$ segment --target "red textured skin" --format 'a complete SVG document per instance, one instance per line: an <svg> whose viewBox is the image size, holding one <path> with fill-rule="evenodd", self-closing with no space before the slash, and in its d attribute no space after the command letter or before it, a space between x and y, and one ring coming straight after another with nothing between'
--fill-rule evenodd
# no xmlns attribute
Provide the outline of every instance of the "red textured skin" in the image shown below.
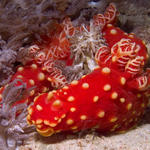
<svg viewBox="0 0 150 150"><path fill-rule="evenodd" d="M120 82L120 77L126 76L124 74L112 69L110 74L106 74L102 72L102 69L97 69L82 79L80 79L78 85L69 85L67 89L62 89L53 94L53 96L49 101L47 98L48 93L43 94L36 98L34 105L29 108L30 112L32 112L28 117L28 121L35 124L40 133L43 135L41 132L52 127L45 124L44 121L45 120L49 122L49 124L55 123L57 127L53 127L53 132L57 132L59 130L66 131L68 130L75 131L70 128L76 126L78 131L85 129L91 128L99 125L98 130L102 132L110 132L114 126L118 126L114 130L118 131L119 130L125 130L130 128L137 123L141 115L143 114L149 100L143 95L139 99L136 94L143 94L143 91L136 90L132 90L127 84L123 85ZM53 104L55 100L60 100L61 102L60 107L54 107ZM107 91L103 90L105 84L111 84L111 89ZM58 117L58 121L64 113L66 117L62 119L59 124L53 117ZM105 114L103 118L98 117L98 112L104 110ZM113 92L117 92L119 96L115 99L111 98ZM75 100L72 102L68 102L67 98L70 96L74 96ZM35 121L39 119L43 120L42 121L39 129ZM89 88L85 89L82 88L83 83L89 83ZM73 124L69 125L65 122L69 119L71 119L75 122ZM98 95L99 99L97 102L93 102L93 97ZM82 115L87 115L87 120L81 120L80 117ZM71 113L70 109L71 107L75 107L76 111ZM40 105L43 109L39 111L35 106ZM114 117L119 118L113 122L109 121ZM128 110L127 108L129 103L132 103L132 107ZM125 98L125 102L123 104L120 100L120 98ZM64 95L65 91L68 94ZM140 106L144 104L144 107ZM51 135L51 133L48 134Z"/></svg>

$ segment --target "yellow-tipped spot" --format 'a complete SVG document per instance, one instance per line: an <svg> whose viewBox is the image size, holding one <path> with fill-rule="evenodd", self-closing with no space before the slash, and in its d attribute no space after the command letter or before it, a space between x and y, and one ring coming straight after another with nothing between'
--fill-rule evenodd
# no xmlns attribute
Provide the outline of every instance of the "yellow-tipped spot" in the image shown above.
<svg viewBox="0 0 150 150"><path fill-rule="evenodd" d="M127 106L127 110L130 110L132 107L132 103L128 103Z"/></svg>
<svg viewBox="0 0 150 150"><path fill-rule="evenodd" d="M35 97L33 101L36 102L38 100L39 96L39 95Z"/></svg>
<svg viewBox="0 0 150 150"><path fill-rule="evenodd" d="M71 125L75 122L71 119L68 119L66 122L67 125Z"/></svg>
<svg viewBox="0 0 150 150"><path fill-rule="evenodd" d="M113 92L111 95L112 100L113 99L117 99L118 97L118 93L117 92Z"/></svg>
<svg viewBox="0 0 150 150"><path fill-rule="evenodd" d="M71 102L75 100L75 97L73 96L69 96L67 99L67 101Z"/></svg>
<svg viewBox="0 0 150 150"><path fill-rule="evenodd" d="M36 121L36 125L40 124L44 121L41 119L37 119Z"/></svg>
<svg viewBox="0 0 150 150"><path fill-rule="evenodd" d="M53 106L60 106L61 102L60 100L56 100L53 102Z"/></svg>
<svg viewBox="0 0 150 150"><path fill-rule="evenodd" d="M134 38L134 35L132 34L129 35L130 38Z"/></svg>
<svg viewBox="0 0 150 150"><path fill-rule="evenodd" d="M121 85L125 85L126 81L127 80L123 77L121 77L120 80Z"/></svg>
<svg viewBox="0 0 150 150"><path fill-rule="evenodd" d="M133 115L136 114L136 111L133 111L132 113Z"/></svg>
<svg viewBox="0 0 150 150"><path fill-rule="evenodd" d="M112 24L107 24L107 27L112 27Z"/></svg>
<svg viewBox="0 0 150 150"><path fill-rule="evenodd" d="M23 76L21 75L17 75L18 80L19 79L23 79Z"/></svg>
<svg viewBox="0 0 150 150"><path fill-rule="evenodd" d="M31 120L33 125L34 123L35 125L35 121L33 120Z"/></svg>
<svg viewBox="0 0 150 150"><path fill-rule="evenodd" d="M110 68L106 67L105 66L102 70L102 73L107 74L109 74L111 72Z"/></svg>
<svg viewBox="0 0 150 150"><path fill-rule="evenodd" d="M30 106L28 109L28 114L31 115L32 115L33 111L33 110Z"/></svg>
<svg viewBox="0 0 150 150"><path fill-rule="evenodd" d="M38 80L42 81L46 78L45 77L44 73L40 72L38 75Z"/></svg>
<svg viewBox="0 0 150 150"><path fill-rule="evenodd" d="M37 69L37 65L36 64L32 64L31 67L33 69Z"/></svg>
<svg viewBox="0 0 150 150"><path fill-rule="evenodd" d="M82 120L86 120L87 118L87 116L85 115L81 115L80 118Z"/></svg>
<svg viewBox="0 0 150 150"><path fill-rule="evenodd" d="M137 98L141 98L142 96L142 95L138 93L137 96Z"/></svg>
<svg viewBox="0 0 150 150"><path fill-rule="evenodd" d="M64 92L64 95L67 95L67 92Z"/></svg>
<svg viewBox="0 0 150 150"><path fill-rule="evenodd" d="M80 81L74 80L71 82L71 85L77 85L79 82Z"/></svg>
<svg viewBox="0 0 150 150"><path fill-rule="evenodd" d="M57 124L56 123L52 123L48 120L44 120L44 124L51 127L56 127Z"/></svg>
<svg viewBox="0 0 150 150"><path fill-rule="evenodd" d="M48 92L47 99L48 103L50 101L53 96L53 92Z"/></svg>
<svg viewBox="0 0 150 150"><path fill-rule="evenodd" d="M52 128L48 127L47 129L41 130L37 128L36 129L39 134L46 137L51 136L53 133L54 135L54 130Z"/></svg>
<svg viewBox="0 0 150 150"><path fill-rule="evenodd" d="M43 125L41 124L39 124L35 126L39 129L42 128Z"/></svg>
<svg viewBox="0 0 150 150"><path fill-rule="evenodd" d="M82 86L83 89L88 89L89 88L89 84L87 83L83 83Z"/></svg>
<svg viewBox="0 0 150 150"><path fill-rule="evenodd" d="M103 118L105 116L105 112L104 111L100 111L98 114L99 119L100 118Z"/></svg>
<svg viewBox="0 0 150 150"><path fill-rule="evenodd" d="M28 114L26 120L28 125L32 125L31 118L30 114L29 116Z"/></svg>
<svg viewBox="0 0 150 150"><path fill-rule="evenodd" d="M125 102L125 98L120 98L120 102L123 103Z"/></svg>
<svg viewBox="0 0 150 150"><path fill-rule="evenodd" d="M68 86L64 86L63 88L64 90L68 90L70 88Z"/></svg>
<svg viewBox="0 0 150 150"><path fill-rule="evenodd" d="M30 85L34 85L35 83L33 79L30 79L29 81Z"/></svg>
<svg viewBox="0 0 150 150"><path fill-rule="evenodd" d="M81 77L82 79L86 77L86 75L84 75Z"/></svg>
<svg viewBox="0 0 150 150"><path fill-rule="evenodd" d="M17 70L19 72L21 72L25 69L23 67L19 67Z"/></svg>
<svg viewBox="0 0 150 150"><path fill-rule="evenodd" d="M93 98L93 102L97 102L99 100L99 96L94 96Z"/></svg>
<svg viewBox="0 0 150 150"><path fill-rule="evenodd" d="M53 119L57 121L59 118L57 117L53 117L55 118Z"/></svg>
<svg viewBox="0 0 150 150"><path fill-rule="evenodd" d="M42 106L38 104L37 106L36 104L36 108L38 111L42 111L43 109L43 107Z"/></svg>
<svg viewBox="0 0 150 150"><path fill-rule="evenodd" d="M66 117L66 114L63 114L61 117L62 119Z"/></svg>
<svg viewBox="0 0 150 150"><path fill-rule="evenodd" d="M63 130L60 129L55 131L57 133L59 133Z"/></svg>
<svg viewBox="0 0 150 150"><path fill-rule="evenodd" d="M110 84L106 84L105 86L104 84L104 91L109 91L111 89L111 85Z"/></svg>
<svg viewBox="0 0 150 150"><path fill-rule="evenodd" d="M117 60L117 56L113 56L112 58L112 62L116 62Z"/></svg>
<svg viewBox="0 0 150 150"><path fill-rule="evenodd" d="M79 127L76 126L71 127L72 130L75 130Z"/></svg>
<svg viewBox="0 0 150 150"><path fill-rule="evenodd" d="M76 108L75 107L71 107L70 110L71 112L75 112L76 110Z"/></svg>
<svg viewBox="0 0 150 150"><path fill-rule="evenodd" d="M117 30L113 29L112 30L111 28L110 33L114 35L117 34Z"/></svg>
<svg viewBox="0 0 150 150"><path fill-rule="evenodd" d="M112 123L117 121L119 119L117 117L113 117L110 119L110 123L111 121Z"/></svg>

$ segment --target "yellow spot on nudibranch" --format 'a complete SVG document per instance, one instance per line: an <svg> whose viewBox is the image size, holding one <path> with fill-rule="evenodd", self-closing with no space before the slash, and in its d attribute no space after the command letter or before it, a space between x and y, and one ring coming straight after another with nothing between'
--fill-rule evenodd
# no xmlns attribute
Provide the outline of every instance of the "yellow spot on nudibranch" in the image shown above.
<svg viewBox="0 0 150 150"><path fill-rule="evenodd" d="M42 89L43 94L44 93L48 91L49 89L48 88L44 86Z"/></svg>
<svg viewBox="0 0 150 150"><path fill-rule="evenodd" d="M37 65L36 64L32 64L31 67L33 69L37 69Z"/></svg>
<svg viewBox="0 0 150 150"><path fill-rule="evenodd" d="M37 106L36 104L36 108L38 111L42 111L43 109L43 107L42 106L38 104Z"/></svg>
<svg viewBox="0 0 150 150"><path fill-rule="evenodd" d="M76 108L75 107L71 107L70 110L71 112L75 112L76 110Z"/></svg>
<svg viewBox="0 0 150 150"><path fill-rule="evenodd" d="M53 96L53 92L49 91L51 92L48 92L47 98L48 102L50 101Z"/></svg>
<svg viewBox="0 0 150 150"><path fill-rule="evenodd" d="M44 121L41 119L37 119L36 121L36 125L39 124L40 124Z"/></svg>
<svg viewBox="0 0 150 150"><path fill-rule="evenodd" d="M56 100L53 102L53 106L60 106L61 102L60 100Z"/></svg>
<svg viewBox="0 0 150 150"><path fill-rule="evenodd" d="M99 100L99 96L94 96L93 98L93 102L97 102Z"/></svg>
<svg viewBox="0 0 150 150"><path fill-rule="evenodd" d="M115 122L119 119L116 117L112 117L110 120L110 122Z"/></svg>
<svg viewBox="0 0 150 150"><path fill-rule="evenodd" d="M17 78L22 79L23 79L23 76L21 75L17 75Z"/></svg>
<svg viewBox="0 0 150 150"><path fill-rule="evenodd" d="M83 83L82 86L83 89L88 89L89 88L89 84L87 83Z"/></svg>
<svg viewBox="0 0 150 150"><path fill-rule="evenodd" d="M35 83L33 79L30 79L29 81L30 85L34 85Z"/></svg>
<svg viewBox="0 0 150 150"><path fill-rule="evenodd" d="M113 29L112 30L111 28L110 33L114 35L117 34L117 30Z"/></svg>
<svg viewBox="0 0 150 150"><path fill-rule="evenodd" d="M125 98L120 98L120 102L123 103L125 102Z"/></svg>
<svg viewBox="0 0 150 150"><path fill-rule="evenodd" d="M68 86L64 86L63 88L64 90L68 90L70 88Z"/></svg>
<svg viewBox="0 0 150 150"><path fill-rule="evenodd" d="M79 82L80 81L74 80L71 82L71 85L77 85Z"/></svg>
<svg viewBox="0 0 150 150"><path fill-rule="evenodd" d="M62 119L66 117L66 114L63 114L61 117Z"/></svg>
<svg viewBox="0 0 150 150"><path fill-rule="evenodd" d="M37 132L41 135L47 137L48 136L52 136L50 135L54 134L54 130L51 128L47 128L43 130L41 130L37 128L36 127Z"/></svg>
<svg viewBox="0 0 150 150"><path fill-rule="evenodd" d="M105 112L104 111L100 111L98 114L99 119L100 118L103 118L105 116Z"/></svg>
<svg viewBox="0 0 150 150"><path fill-rule="evenodd" d="M87 116L85 115L81 115L80 118L82 120L86 120L87 118Z"/></svg>
<svg viewBox="0 0 150 150"><path fill-rule="evenodd" d="M28 109L28 114L31 115L32 115L33 111L33 110L30 106Z"/></svg>
<svg viewBox="0 0 150 150"><path fill-rule="evenodd" d="M21 72L25 69L23 67L19 67L17 70L19 72Z"/></svg>
<svg viewBox="0 0 150 150"><path fill-rule="evenodd" d="M107 24L107 27L112 27L112 24Z"/></svg>
<svg viewBox="0 0 150 150"><path fill-rule="evenodd" d="M68 119L66 122L67 125L71 125L75 122L71 119Z"/></svg>
<svg viewBox="0 0 150 150"><path fill-rule="evenodd" d="M54 127L58 124L54 123L50 123L50 121L48 120L44 120L44 124L50 126L50 127Z"/></svg>
<svg viewBox="0 0 150 150"><path fill-rule="evenodd" d="M46 78L45 77L44 73L40 72L38 75L38 80L42 81Z"/></svg>
<svg viewBox="0 0 150 150"><path fill-rule="evenodd" d="M128 109L126 110L130 110L132 107L132 103L128 103L126 108Z"/></svg>
<svg viewBox="0 0 150 150"><path fill-rule="evenodd" d="M106 67L105 66L102 70L102 73L109 74L111 72L110 68Z"/></svg>
<svg viewBox="0 0 150 150"><path fill-rule="evenodd" d="M111 95L112 100L113 99L117 99L118 97L118 93L117 92L113 92Z"/></svg>
<svg viewBox="0 0 150 150"><path fill-rule="evenodd" d="M75 100L75 97L73 96L69 96L67 99L67 101L71 102Z"/></svg>
<svg viewBox="0 0 150 150"><path fill-rule="evenodd" d="M104 84L104 91L109 91L111 89L111 85L110 84L106 84L105 86Z"/></svg>
<svg viewBox="0 0 150 150"><path fill-rule="evenodd" d="M126 81L127 80L123 77L121 77L120 80L121 85L125 85Z"/></svg>

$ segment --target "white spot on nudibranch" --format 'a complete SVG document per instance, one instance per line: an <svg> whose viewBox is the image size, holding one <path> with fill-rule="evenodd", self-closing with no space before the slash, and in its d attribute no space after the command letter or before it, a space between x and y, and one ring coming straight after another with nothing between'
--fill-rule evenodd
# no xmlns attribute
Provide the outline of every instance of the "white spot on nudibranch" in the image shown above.
<svg viewBox="0 0 150 150"><path fill-rule="evenodd" d="M71 119L68 119L66 122L67 125L71 125L75 122Z"/></svg>
<svg viewBox="0 0 150 150"><path fill-rule="evenodd" d="M79 82L80 81L74 80L71 82L71 85L77 85Z"/></svg>
<svg viewBox="0 0 150 150"><path fill-rule="evenodd" d="M88 89L89 88L89 84L87 83L83 83L82 86L83 89Z"/></svg>
<svg viewBox="0 0 150 150"><path fill-rule="evenodd" d="M43 107L42 106L38 104L37 106L36 104L36 109L39 111L43 110Z"/></svg>
<svg viewBox="0 0 150 150"><path fill-rule="evenodd" d="M70 96L66 99L70 102L71 102L75 100L75 97L74 96Z"/></svg>
<svg viewBox="0 0 150 150"><path fill-rule="evenodd" d="M111 85L109 84L104 85L104 89L103 87L104 91L109 91L111 89Z"/></svg>
<svg viewBox="0 0 150 150"><path fill-rule="evenodd" d="M38 75L38 79L41 81L42 81L46 78L45 77L44 73L40 72Z"/></svg>
<svg viewBox="0 0 150 150"><path fill-rule="evenodd" d="M85 115L81 115L80 118L82 120L86 120L87 118L87 116Z"/></svg>
<svg viewBox="0 0 150 150"><path fill-rule="evenodd" d="M111 28L110 33L114 35L117 34L117 30L113 29L112 30Z"/></svg>
<svg viewBox="0 0 150 150"><path fill-rule="evenodd" d="M31 67L33 69L37 69L37 65L36 64L32 64Z"/></svg>
<svg viewBox="0 0 150 150"><path fill-rule="evenodd" d="M128 103L127 106L127 110L130 110L132 107L132 103Z"/></svg>
<svg viewBox="0 0 150 150"><path fill-rule="evenodd" d="M17 70L19 72L21 72L25 69L23 67L19 67Z"/></svg>
<svg viewBox="0 0 150 150"><path fill-rule="evenodd" d="M104 111L100 111L98 114L99 119L100 118L103 118L105 116L105 112Z"/></svg>
<svg viewBox="0 0 150 150"><path fill-rule="evenodd" d="M93 98L93 102L97 102L99 100L99 96L94 96Z"/></svg>
<svg viewBox="0 0 150 150"><path fill-rule="evenodd" d="M126 81L127 80L123 77L121 77L120 80L121 85L125 85Z"/></svg>
<svg viewBox="0 0 150 150"><path fill-rule="evenodd" d="M105 67L102 69L102 73L109 74L111 70L109 69L111 68Z"/></svg>
<svg viewBox="0 0 150 150"><path fill-rule="evenodd" d="M53 106L60 106L61 102L60 100L56 100L53 102Z"/></svg>
<svg viewBox="0 0 150 150"><path fill-rule="evenodd" d="M76 110L76 108L75 107L71 107L70 110L71 112L75 112Z"/></svg>
<svg viewBox="0 0 150 150"><path fill-rule="evenodd" d="M125 98L120 98L120 102L123 103L125 102Z"/></svg>
<svg viewBox="0 0 150 150"><path fill-rule="evenodd" d="M34 85L35 83L33 79L30 79L29 81L30 85Z"/></svg>
<svg viewBox="0 0 150 150"><path fill-rule="evenodd" d="M118 93L117 92L113 92L111 95L112 100L113 99L117 99L118 97Z"/></svg>
<svg viewBox="0 0 150 150"><path fill-rule="evenodd" d="M117 121L119 119L117 117L113 117L110 119L110 123L111 121L112 123Z"/></svg>

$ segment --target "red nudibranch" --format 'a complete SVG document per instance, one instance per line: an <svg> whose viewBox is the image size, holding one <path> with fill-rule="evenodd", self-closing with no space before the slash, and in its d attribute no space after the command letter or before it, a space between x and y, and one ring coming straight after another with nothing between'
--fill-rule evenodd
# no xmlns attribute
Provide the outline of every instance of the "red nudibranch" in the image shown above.
<svg viewBox="0 0 150 150"><path fill-rule="evenodd" d="M110 24L114 20L116 13L116 9L114 4L110 4L104 15L98 14L100 15L95 16L93 20L96 26L100 26L102 29L104 39L105 38L107 45L101 46L99 50L96 52L95 59L99 65L93 72L83 77L79 80L74 80L69 84L58 90L54 90L47 93L40 94L34 98L34 104L28 108L28 113L27 120L29 124L34 124L39 133L44 136L50 136L55 133L63 131L77 131L92 128L100 132L107 132L118 131L122 132L135 126L143 115L148 103L148 97L147 92L149 92L148 86L149 82L149 72L143 69L147 59L147 53L146 48L142 41L137 38L132 34L128 34Z"/></svg>

